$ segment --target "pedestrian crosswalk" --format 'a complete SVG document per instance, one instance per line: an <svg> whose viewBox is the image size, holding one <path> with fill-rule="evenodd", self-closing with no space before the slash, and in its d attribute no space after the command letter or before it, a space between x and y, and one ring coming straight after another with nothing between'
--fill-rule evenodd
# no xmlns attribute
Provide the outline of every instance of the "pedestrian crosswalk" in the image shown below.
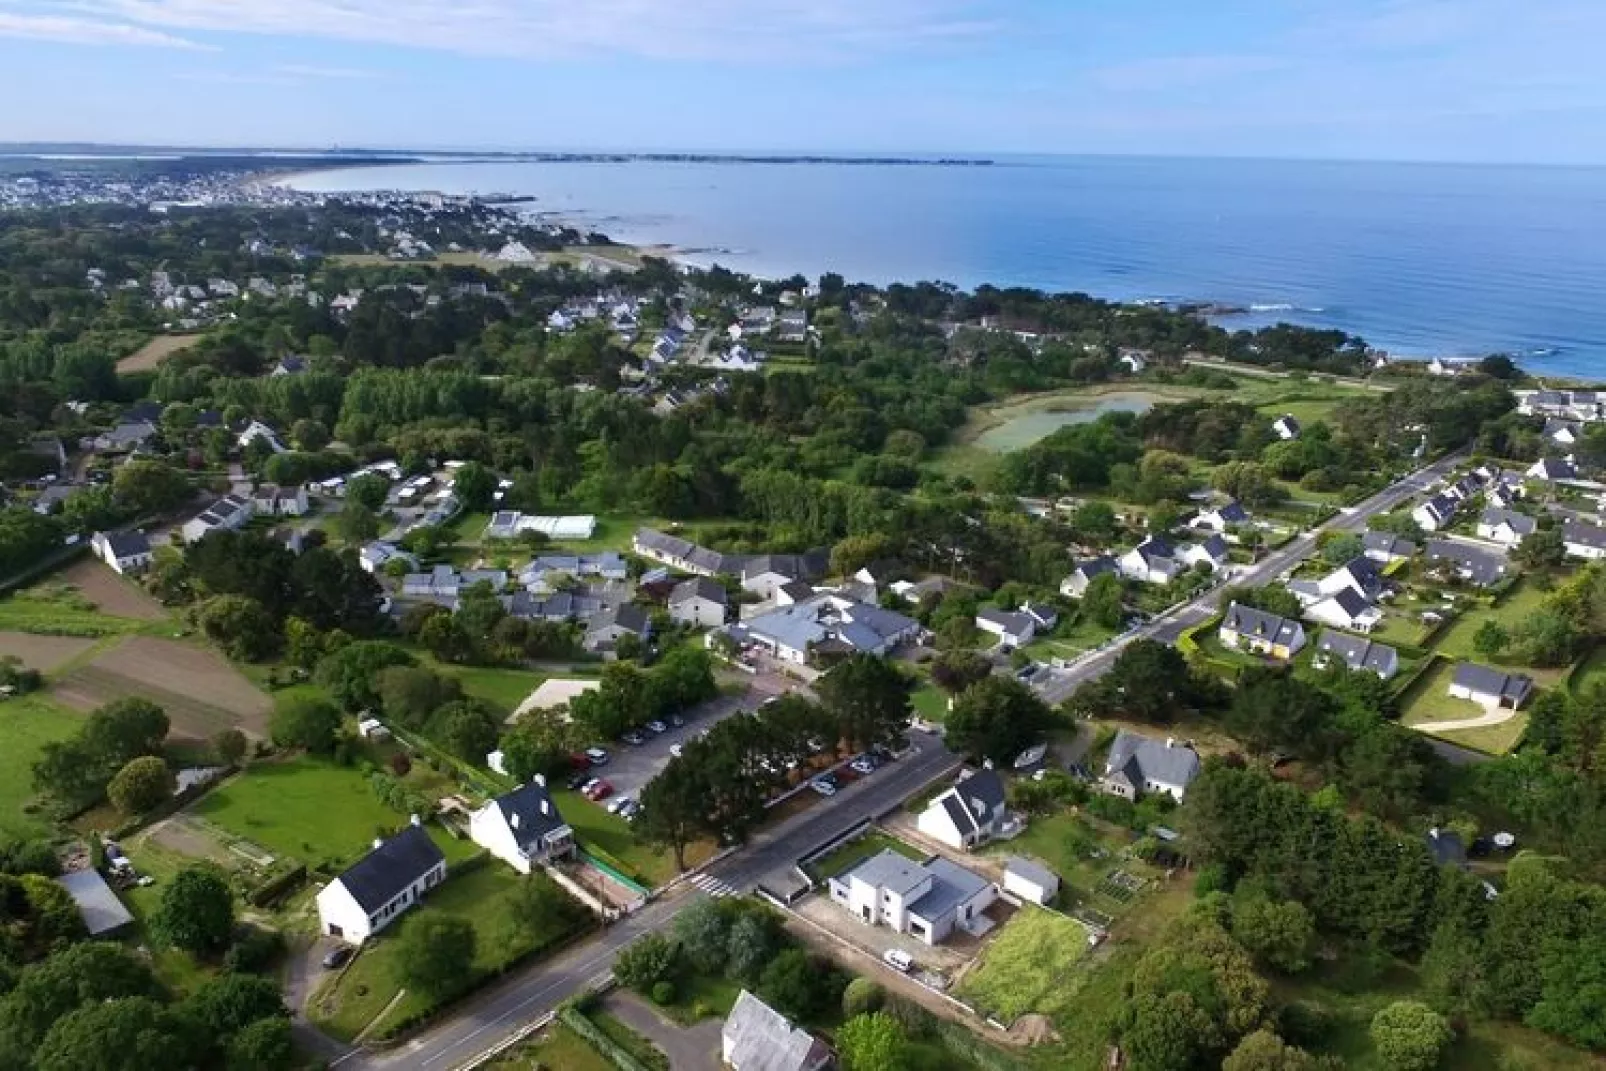
<svg viewBox="0 0 1606 1071"><path fill-rule="evenodd" d="M712 898L722 898L737 895L737 890L725 882L707 873L702 873L692 879L692 884Z"/></svg>

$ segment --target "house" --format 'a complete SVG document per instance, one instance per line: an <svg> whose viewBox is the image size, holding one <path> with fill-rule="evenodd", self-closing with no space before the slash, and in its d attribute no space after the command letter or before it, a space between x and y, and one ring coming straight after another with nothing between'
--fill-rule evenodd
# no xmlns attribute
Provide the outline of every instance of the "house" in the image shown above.
<svg viewBox="0 0 1606 1071"><path fill-rule="evenodd" d="M129 421L125 419L110 430L88 441L87 446L97 451L106 452L117 452L133 450L143 445L158 434L154 423L148 420Z"/></svg>
<svg viewBox="0 0 1606 1071"><path fill-rule="evenodd" d="M1479 518L1476 530L1478 536L1509 547L1516 545L1537 529L1535 518L1506 509L1490 507L1484 510Z"/></svg>
<svg viewBox="0 0 1606 1071"><path fill-rule="evenodd" d="M1122 575L1138 582L1153 584L1167 584L1183 571L1183 565L1177 560L1174 546L1161 536L1150 536L1132 550L1121 556L1118 563Z"/></svg>
<svg viewBox="0 0 1606 1071"><path fill-rule="evenodd" d="M735 1071L822 1071L833 1063L833 1054L824 1042L793 1023L743 988L722 1027L722 1062Z"/></svg>
<svg viewBox="0 0 1606 1071"><path fill-rule="evenodd" d="M651 627L646 611L636 605L627 603L616 607L605 609L587 623L583 644L589 652L612 652L625 636L634 636L643 641L650 639Z"/></svg>
<svg viewBox="0 0 1606 1071"><path fill-rule="evenodd" d="M1277 418L1273 423L1273 430L1282 441L1290 441L1298 438L1301 433L1301 427L1298 421L1291 415L1286 414Z"/></svg>
<svg viewBox="0 0 1606 1071"><path fill-rule="evenodd" d="M1398 654L1394 648L1363 637L1347 635L1325 628L1318 637L1312 663L1315 668L1324 669L1336 659L1353 672L1370 671L1386 681L1397 675L1399 667Z"/></svg>
<svg viewBox="0 0 1606 1071"><path fill-rule="evenodd" d="M1234 649L1244 649L1285 661L1291 659L1306 645L1306 635L1300 622L1233 602L1224 616L1217 635L1224 645Z"/></svg>
<svg viewBox="0 0 1606 1071"><path fill-rule="evenodd" d="M369 573L379 572L392 560L402 560L416 570L417 562L415 558L395 545L384 541L373 541L363 546L359 552L359 565Z"/></svg>
<svg viewBox="0 0 1606 1071"><path fill-rule="evenodd" d="M985 769L972 774L937 796L918 816L917 829L926 836L953 849L970 850L1000 836L1018 832L1019 825L1008 813L1004 783L995 770Z"/></svg>
<svg viewBox="0 0 1606 1071"><path fill-rule="evenodd" d="M882 925L933 946L945 940L957 926L971 933L992 927L982 913L998 899L997 885L939 855L921 864L887 848L848 871L828 880L831 898L866 925Z"/></svg>
<svg viewBox="0 0 1606 1071"><path fill-rule="evenodd" d="M1580 425L1570 421L1554 418L1550 418L1545 421L1542 433L1546 439L1558 445L1565 446L1573 446L1578 442Z"/></svg>
<svg viewBox="0 0 1606 1071"><path fill-rule="evenodd" d="M1412 512L1411 517L1423 531L1431 532L1438 531L1447 526L1453 519L1459 507L1459 500L1451 495L1441 493L1418 505Z"/></svg>
<svg viewBox="0 0 1606 1071"><path fill-rule="evenodd" d="M91 545L94 552L115 572L121 575L137 574L149 567L153 556L149 540L142 531L131 530L111 533L97 532L92 538Z"/></svg>
<svg viewBox="0 0 1606 1071"><path fill-rule="evenodd" d="M574 854L577 848L573 832L564 820L549 792L544 777L538 776L529 783L493 799L471 815L469 832L471 840L522 874L529 874L533 868Z"/></svg>
<svg viewBox="0 0 1606 1071"><path fill-rule="evenodd" d="M816 654L863 654L883 655L917 638L922 631L919 622L893 611L833 593L812 593L802 600L770 610L725 631L737 644L758 646L776 659L800 665L808 665Z"/></svg>
<svg viewBox="0 0 1606 1071"><path fill-rule="evenodd" d="M1235 499L1220 507L1199 513L1193 520L1191 526L1197 529L1223 534L1231 528L1249 524L1251 519L1249 514Z"/></svg>
<svg viewBox="0 0 1606 1071"><path fill-rule="evenodd" d="M238 433L237 446L242 450L248 448L254 441L262 440L275 454L286 453L287 449L280 440L276 431L271 427L259 421L252 420Z"/></svg>
<svg viewBox="0 0 1606 1071"><path fill-rule="evenodd" d="M1121 575L1120 567L1116 560L1107 555L1080 563L1060 586L1061 594L1069 598L1081 598L1094 578L1104 574Z"/></svg>
<svg viewBox="0 0 1606 1071"><path fill-rule="evenodd" d="M251 503L256 513L265 516L282 516L299 517L305 515L310 507L305 487L286 488L271 484L263 484L256 488L251 494Z"/></svg>
<svg viewBox="0 0 1606 1071"><path fill-rule="evenodd" d="M114 938L133 925L134 917L115 892L98 871L89 869L67 872L56 879L72 898L90 938Z"/></svg>
<svg viewBox="0 0 1606 1071"><path fill-rule="evenodd" d="M309 363L305 357L295 356L287 356L279 360L271 372L270 376L282 376L299 374L306 371Z"/></svg>
<svg viewBox="0 0 1606 1071"><path fill-rule="evenodd" d="M1212 571L1217 571L1229 561L1229 547L1222 535L1211 535L1200 543L1185 545L1179 549L1177 559L1186 567L1205 565Z"/></svg>
<svg viewBox="0 0 1606 1071"><path fill-rule="evenodd" d="M1353 632L1368 633L1381 622L1384 614L1353 588L1346 587L1308 607L1305 612L1306 618L1318 623Z"/></svg>
<svg viewBox="0 0 1606 1071"><path fill-rule="evenodd" d="M1564 521L1562 528L1562 536L1567 556L1590 560L1606 559L1606 529L1574 520Z"/></svg>
<svg viewBox="0 0 1606 1071"><path fill-rule="evenodd" d="M410 826L387 840L376 840L370 852L324 887L316 896L321 934L358 944L384 929L420 901L426 892L440 884L446 877L446 859L414 815Z"/></svg>
<svg viewBox="0 0 1606 1071"><path fill-rule="evenodd" d="M979 610L975 618L975 625L978 630L997 637L1002 644L1016 648L1023 647L1030 643L1039 630L1050 631L1058 624L1058 614L1050 608L1027 603L1015 612L986 608Z"/></svg>
<svg viewBox="0 0 1606 1071"><path fill-rule="evenodd" d="M494 513L483 532L483 538L489 540L512 539L529 532L536 532L554 541L561 542L593 539L598 522L594 515L551 516L526 515L516 511L503 510Z"/></svg>
<svg viewBox="0 0 1606 1071"><path fill-rule="evenodd" d="M1575 480L1578 476L1575 466L1565 459L1543 458L1526 471L1527 477L1549 482Z"/></svg>
<svg viewBox="0 0 1606 1071"><path fill-rule="evenodd" d="M1118 363L1122 364L1132 375L1140 375L1146 368L1151 355L1141 350L1124 348L1119 351L1118 358Z"/></svg>
<svg viewBox="0 0 1606 1071"><path fill-rule="evenodd" d="M1416 554L1419 548L1415 542L1387 532L1368 531L1363 538L1364 553L1367 558L1385 565L1398 561L1408 560Z"/></svg>
<svg viewBox="0 0 1606 1071"><path fill-rule="evenodd" d="M778 587L794 581L812 583L824 577L828 567L828 555L821 550L804 554L755 555L742 563L740 574L742 588L765 599L772 599Z"/></svg>
<svg viewBox="0 0 1606 1071"><path fill-rule="evenodd" d="M1447 692L1451 697L1473 701L1492 711L1500 709L1519 709L1533 692L1533 681L1523 674L1514 674L1469 662L1463 662L1456 666Z"/></svg>
<svg viewBox="0 0 1606 1071"><path fill-rule="evenodd" d="M1106 792L1132 801L1142 794L1164 792L1180 802L1203 765L1194 749L1171 738L1161 741L1121 729L1112 742L1099 787Z"/></svg>
<svg viewBox="0 0 1606 1071"><path fill-rule="evenodd" d="M728 610L728 596L725 587L714 580L704 577L695 577L682 582L671 591L668 601L668 610L670 618L678 623L699 627L715 628L725 624Z"/></svg>
<svg viewBox="0 0 1606 1071"><path fill-rule="evenodd" d="M195 544L214 531L233 531L244 527L251 519L254 513L253 502L241 495L231 494L218 500L183 525L180 530L186 543Z"/></svg>
<svg viewBox="0 0 1606 1071"><path fill-rule="evenodd" d="M68 499L81 488L70 484L57 483L43 488L33 500L32 508L35 513L41 515L49 515L60 512Z"/></svg>
<svg viewBox="0 0 1606 1071"><path fill-rule="evenodd" d="M1060 886L1060 878L1052 871L1028 860L1012 856L1005 860L1002 891L1023 901L1045 906L1051 903L1057 897Z"/></svg>
<svg viewBox="0 0 1606 1071"><path fill-rule="evenodd" d="M745 555L728 555L701 547L689 541L644 527L633 538L633 550L638 556L645 557L684 572L705 576L738 575L746 561Z"/></svg>
<svg viewBox="0 0 1606 1071"><path fill-rule="evenodd" d="M1485 587L1495 584L1507 575L1510 565L1504 556L1482 548L1449 540L1429 540L1426 547L1428 561L1435 567L1476 586Z"/></svg>

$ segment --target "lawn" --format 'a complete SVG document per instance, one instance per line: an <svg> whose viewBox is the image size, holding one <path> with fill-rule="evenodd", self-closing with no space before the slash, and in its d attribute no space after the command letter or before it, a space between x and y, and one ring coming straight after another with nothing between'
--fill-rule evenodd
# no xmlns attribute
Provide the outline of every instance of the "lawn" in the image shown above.
<svg viewBox="0 0 1606 1071"><path fill-rule="evenodd" d="M862 837L844 844L809 864L807 869L821 880L839 875L862 861L880 853L884 850L889 850L915 861L923 860L925 856L914 848L880 830L872 829Z"/></svg>
<svg viewBox="0 0 1606 1071"><path fill-rule="evenodd" d="M503 716L509 715L537 688L547 679L547 675L519 669L450 666L441 667L443 672L457 679L468 696L484 700L492 705Z"/></svg>
<svg viewBox="0 0 1606 1071"><path fill-rule="evenodd" d="M1484 708L1473 702L1451 697L1447 691L1457 663L1443 660L1435 668L1422 675L1401 699L1401 723L1411 727L1419 727L1427 723L1476 718L1484 714ZM1524 711L1497 725L1431 733L1445 740L1491 754L1503 754L1511 750L1520 739L1528 721L1528 714Z"/></svg>
<svg viewBox="0 0 1606 1071"><path fill-rule="evenodd" d="M556 1068L565 1071L615 1071L614 1065L577 1034L561 1022L555 1021L537 1035L536 1039L517 1048L485 1066L486 1071L551 1071Z"/></svg>
<svg viewBox="0 0 1606 1071"><path fill-rule="evenodd" d="M1471 607L1444 631L1436 647L1439 652L1451 658L1479 662L1489 662L1477 653L1473 641L1478 630L1485 621L1493 620L1509 630L1514 630L1525 622L1543 603L1546 594L1528 580L1521 580L1496 607ZM1519 667L1514 663L1498 662L1496 664L1524 669L1539 685L1550 686L1558 683L1566 671L1562 669Z"/></svg>
<svg viewBox="0 0 1606 1071"><path fill-rule="evenodd" d="M1051 635L1037 638L1023 650L1037 661L1048 662L1055 658L1072 659L1096 648L1116 635L1118 630L1107 628L1093 621L1079 619L1073 623L1063 626Z"/></svg>
<svg viewBox="0 0 1606 1071"><path fill-rule="evenodd" d="M153 627L151 622L113 616L90 608L79 600L42 594L35 588L0 599L0 630L49 635L74 636L95 638L144 631L164 635L172 633L172 626L164 621Z"/></svg>
<svg viewBox="0 0 1606 1071"><path fill-rule="evenodd" d="M322 863L341 870L369 851L373 839L394 833L407 819L381 802L357 770L320 759L301 757L289 761L257 764L205 796L192 812L229 833L252 842L277 855L298 859L311 865ZM472 847L451 838L433 825L430 831L450 860L472 854Z"/></svg>
<svg viewBox="0 0 1606 1071"><path fill-rule="evenodd" d="M935 684L927 684L914 691L911 696L911 703L920 717L930 722L940 723L946 720L949 695Z"/></svg>
<svg viewBox="0 0 1606 1071"><path fill-rule="evenodd" d="M603 806L590 802L575 792L565 789L555 789L552 794L560 812L575 834L582 847L595 853L606 862L618 861L629 876L650 887L661 886L678 875L673 854L669 849L655 849L641 843L635 837L630 824L620 817L608 813ZM686 853L687 867L694 867L713 855L715 850L711 842L701 841L688 846Z"/></svg>
<svg viewBox="0 0 1606 1071"><path fill-rule="evenodd" d="M1581 694L1589 688L1597 684L1606 683L1606 644L1594 648L1583 658L1569 682L1569 689L1575 694Z"/></svg>
<svg viewBox="0 0 1606 1071"><path fill-rule="evenodd" d="M367 1029L402 989L397 970L402 945L399 939L414 922L431 914L456 916L472 922L476 935L475 970L487 972L497 971L532 950L577 932L574 921L561 917L550 920L550 928L538 933L528 933L517 926L508 899L522 880L551 881L540 873L526 880L494 859L460 875L449 875L447 882L429 894L423 904L377 938L370 938L352 965L314 998L313 1017L334 1036L349 1040ZM424 1012L432 1003L423 993L409 991L384 1017L387 1022Z"/></svg>
<svg viewBox="0 0 1606 1071"><path fill-rule="evenodd" d="M1075 969L1088 950L1088 930L1079 923L1051 911L1027 905L1009 921L985 951L981 960L966 976L958 995L985 1013L1007 1024L1027 1013L1044 1014L1056 1020L1070 1016L1077 1006L1077 995L1086 974Z"/></svg>
<svg viewBox="0 0 1606 1071"><path fill-rule="evenodd" d="M48 743L63 740L72 735L82 723L82 717L35 694L0 702L0 835L26 837L49 833L49 821L30 812L29 804L33 796L31 767Z"/></svg>

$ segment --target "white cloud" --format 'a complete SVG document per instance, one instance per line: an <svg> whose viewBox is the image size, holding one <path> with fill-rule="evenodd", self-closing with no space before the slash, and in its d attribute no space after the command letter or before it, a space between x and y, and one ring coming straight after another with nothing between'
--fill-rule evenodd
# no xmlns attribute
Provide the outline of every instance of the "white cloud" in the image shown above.
<svg viewBox="0 0 1606 1071"><path fill-rule="evenodd" d="M273 68L276 73L299 78L339 80L367 80L385 77L383 72L369 69L335 67L295 64L280 64Z"/></svg>
<svg viewBox="0 0 1606 1071"><path fill-rule="evenodd" d="M113 45L203 50L209 47L175 35L146 27L91 18L37 14L0 12L0 38L15 38L87 45Z"/></svg>
<svg viewBox="0 0 1606 1071"><path fill-rule="evenodd" d="M481 55L547 59L616 54L661 58L763 63L779 59L830 62L862 55L968 41L991 32L998 25L980 0L681 0L456 0L182 0L74 0L78 9L166 30L200 30L334 39Z"/></svg>

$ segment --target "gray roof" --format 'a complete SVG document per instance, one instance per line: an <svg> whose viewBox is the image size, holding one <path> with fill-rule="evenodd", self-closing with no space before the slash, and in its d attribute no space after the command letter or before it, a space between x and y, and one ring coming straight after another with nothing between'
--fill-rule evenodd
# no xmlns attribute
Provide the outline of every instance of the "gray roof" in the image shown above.
<svg viewBox="0 0 1606 1071"><path fill-rule="evenodd" d="M1090 580L1099 575L1117 572L1119 567L1117 562L1111 557L1107 555L1085 561L1077 565L1074 572L1081 575Z"/></svg>
<svg viewBox="0 0 1606 1071"><path fill-rule="evenodd" d="M1120 730L1111 746L1106 765L1107 772L1125 772L1137 787L1149 781L1182 786L1188 785L1200 773L1201 763L1196 751L1189 747L1175 744Z"/></svg>
<svg viewBox="0 0 1606 1071"><path fill-rule="evenodd" d="M625 631L644 635L650 628L649 616L642 608L633 604L624 604L605 610L589 623L588 631L598 631L616 627Z"/></svg>
<svg viewBox="0 0 1606 1071"><path fill-rule="evenodd" d="M1005 865L1006 873L1014 873L1042 888L1057 888L1060 880L1057 875L1048 869L1023 858L1013 856L1006 858Z"/></svg>
<svg viewBox="0 0 1606 1071"><path fill-rule="evenodd" d="M1521 674L1510 674L1500 670L1470 662L1462 662L1457 665L1453 674L1452 683L1478 694L1494 696L1520 704L1532 690L1533 684L1531 678Z"/></svg>
<svg viewBox="0 0 1606 1071"><path fill-rule="evenodd" d="M1368 531L1363 538L1363 544L1366 550L1378 552L1394 556L1409 557L1415 554L1419 548L1415 542L1391 533Z"/></svg>
<svg viewBox="0 0 1606 1071"><path fill-rule="evenodd" d="M1506 558L1494 552L1451 540L1429 540L1427 546L1427 556L1431 562L1453 562L1465 572L1469 580L1481 586L1491 585L1505 576L1508 566Z"/></svg>
<svg viewBox="0 0 1606 1071"><path fill-rule="evenodd" d="M135 530L103 533L106 543L114 557L120 559L135 557L151 553L151 546L147 537L143 531Z"/></svg>
<svg viewBox="0 0 1606 1071"><path fill-rule="evenodd" d="M1459 504L1458 500L1448 495L1441 493L1434 496L1423 504L1424 508L1439 521L1447 520L1455 514Z"/></svg>
<svg viewBox="0 0 1606 1071"><path fill-rule="evenodd" d="M1575 467L1570 463L1562 459L1552 458L1544 458L1538 464L1541 478L1553 480L1574 479L1577 475Z"/></svg>
<svg viewBox="0 0 1606 1071"><path fill-rule="evenodd" d="M889 849L883 849L880 853L865 860L837 879L843 883L856 879L876 888L888 890L903 896L927 879L925 869L917 862Z"/></svg>
<svg viewBox="0 0 1606 1071"><path fill-rule="evenodd" d="M1606 549L1606 530L1586 523L1570 520L1563 523L1562 532L1564 543L1575 544L1595 548Z"/></svg>
<svg viewBox="0 0 1606 1071"><path fill-rule="evenodd" d="M804 651L812 644L835 638L860 651L870 651L883 647L890 639L918 626L916 622L903 615L867 603L851 602L840 610L827 595L817 595L802 602L778 608L751 620L743 626L748 633L760 635L794 650Z"/></svg>
<svg viewBox="0 0 1606 1071"><path fill-rule="evenodd" d="M954 912L957 907L975 897L991 884L987 879L939 855L925 863L922 870L933 879L930 889L907 907L910 912L934 922Z"/></svg>
<svg viewBox="0 0 1606 1071"><path fill-rule="evenodd" d="M1252 607L1244 606L1234 602L1230 606L1223 620L1223 627L1241 634L1260 638L1272 643L1289 642L1302 630L1299 623Z"/></svg>
<svg viewBox="0 0 1606 1071"><path fill-rule="evenodd" d="M1225 524L1242 524L1249 520L1249 514L1237 500L1233 500L1214 511Z"/></svg>
<svg viewBox="0 0 1606 1071"><path fill-rule="evenodd" d="M539 843L546 835L567 826L545 784L533 781L499 797L493 801L513 831L515 839L522 849Z"/></svg>
<svg viewBox="0 0 1606 1071"><path fill-rule="evenodd" d="M382 842L337 879L363 909L371 915L387 904L427 872L444 861L444 856L421 826L410 825L398 834Z"/></svg>
<svg viewBox="0 0 1606 1071"><path fill-rule="evenodd" d="M1218 534L1212 534L1198 545L1214 559L1222 559L1227 557L1229 553L1229 546L1223 537Z"/></svg>
<svg viewBox="0 0 1606 1071"><path fill-rule="evenodd" d="M1037 627L1038 622L1026 613L1009 612L991 608L984 608L977 611L977 619L996 625L1006 633L1018 636Z"/></svg>
<svg viewBox="0 0 1606 1071"><path fill-rule="evenodd" d="M1489 508L1484 510L1480 517L1479 524L1493 527L1505 522L1517 536L1525 536L1535 531L1537 526L1535 519L1527 515L1509 510L1494 508Z"/></svg>
<svg viewBox="0 0 1606 1071"><path fill-rule="evenodd" d="M120 930L134 921L132 914L100 874L92 869L63 874L57 880L68 892L76 904L90 937L96 937Z"/></svg>
<svg viewBox="0 0 1606 1071"><path fill-rule="evenodd" d="M668 600L669 605L674 606L697 598L723 606L727 605L728 596L724 586L707 577L695 577L679 583L672 591Z"/></svg>
<svg viewBox="0 0 1606 1071"><path fill-rule="evenodd" d="M1352 587L1345 587L1331 597L1350 619L1359 619L1371 606L1367 599Z"/></svg>
<svg viewBox="0 0 1606 1071"><path fill-rule="evenodd" d="M1337 656L1353 671L1368 670L1382 676L1391 676L1398 670L1398 654L1392 647L1361 637L1324 629L1317 639L1317 651Z"/></svg>
<svg viewBox="0 0 1606 1071"><path fill-rule="evenodd" d="M1435 828L1429 831L1424 840L1436 863L1440 865L1465 866L1467 858L1466 848L1459 834L1449 829Z"/></svg>
<svg viewBox="0 0 1606 1071"><path fill-rule="evenodd" d="M740 1071L802 1071L821 1062L828 1050L824 1043L806 1031L796 1027L784 1016L744 989L726 1019L722 1031L730 1057L730 1065Z"/></svg>

